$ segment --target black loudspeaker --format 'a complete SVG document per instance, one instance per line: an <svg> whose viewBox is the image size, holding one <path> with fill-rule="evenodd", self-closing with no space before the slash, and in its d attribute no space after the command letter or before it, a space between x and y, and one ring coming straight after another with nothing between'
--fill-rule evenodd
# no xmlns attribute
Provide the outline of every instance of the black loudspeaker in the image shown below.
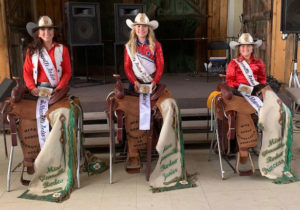
<svg viewBox="0 0 300 210"><path fill-rule="evenodd" d="M135 17L138 13L145 13L146 11L146 5L144 4L114 4L115 22L115 42L120 43L124 43L128 41L130 32L131 30L126 24L126 19L131 19L133 22Z"/></svg>
<svg viewBox="0 0 300 210"><path fill-rule="evenodd" d="M96 45L102 42L101 35L100 12L100 8L99 3L81 2L65 2L65 11L67 23L68 33L68 43L72 46L79 46Z"/></svg>
<svg viewBox="0 0 300 210"><path fill-rule="evenodd" d="M300 1L298 0L282 0L281 15L281 32L285 34L292 33L300 33Z"/></svg>
<svg viewBox="0 0 300 210"><path fill-rule="evenodd" d="M1 82L0 87L0 102L1 102L7 97L11 95L11 92L13 88L14 88L16 84L15 80L11 80L11 79L6 78Z"/></svg>

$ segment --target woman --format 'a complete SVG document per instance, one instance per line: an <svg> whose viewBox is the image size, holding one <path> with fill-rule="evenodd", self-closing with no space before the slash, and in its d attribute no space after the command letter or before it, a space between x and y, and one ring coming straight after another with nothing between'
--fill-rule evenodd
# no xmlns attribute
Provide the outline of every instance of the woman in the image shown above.
<svg viewBox="0 0 300 210"><path fill-rule="evenodd" d="M237 58L232 60L227 66L226 77L226 81L230 87L237 88L242 84L253 86L260 84L265 84L266 82L265 70L265 66L261 59L258 58L253 55L253 47L261 47L262 41L260 40L254 42L252 36L248 33L243 33L237 42L234 41L230 42L230 48L234 49L238 48L239 53Z"/></svg>
<svg viewBox="0 0 300 210"><path fill-rule="evenodd" d="M39 20L37 24L31 22L26 25L27 31L34 39L29 45L27 50L26 57L24 64L24 71L23 73L25 82L27 87L34 96L39 96L39 91L38 86L50 87L54 89L53 92L62 89L66 87L72 75L70 61L69 53L67 47L57 43L53 40L55 35L54 29L57 27L53 25L52 20L47 16L42 16Z"/></svg>
<svg viewBox="0 0 300 210"><path fill-rule="evenodd" d="M160 80L163 73L164 65L164 61L162 49L161 44L156 40L155 36L154 31L158 26L158 22L154 20L150 21L146 14L140 13L135 17L135 21L133 22L129 19L126 20L126 24L132 29L130 34L130 38L125 46L124 55L124 64L125 72L129 80L130 84L130 89L134 89L137 93L140 83L151 83L153 91L155 89Z"/></svg>

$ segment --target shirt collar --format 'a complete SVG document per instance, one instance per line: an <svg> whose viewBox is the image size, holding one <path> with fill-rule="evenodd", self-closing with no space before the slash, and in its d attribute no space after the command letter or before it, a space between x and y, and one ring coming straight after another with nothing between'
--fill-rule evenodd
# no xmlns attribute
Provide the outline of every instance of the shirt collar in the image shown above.
<svg viewBox="0 0 300 210"><path fill-rule="evenodd" d="M60 45L56 42L55 43L54 41L52 46L48 51L52 50L54 48L59 46Z"/></svg>
<svg viewBox="0 0 300 210"><path fill-rule="evenodd" d="M53 44L55 47L60 45L56 42L53 42Z"/></svg>
<svg viewBox="0 0 300 210"><path fill-rule="evenodd" d="M136 43L138 45L142 45L147 44L148 45L149 44L149 40L147 38L144 43L141 43L137 38Z"/></svg>

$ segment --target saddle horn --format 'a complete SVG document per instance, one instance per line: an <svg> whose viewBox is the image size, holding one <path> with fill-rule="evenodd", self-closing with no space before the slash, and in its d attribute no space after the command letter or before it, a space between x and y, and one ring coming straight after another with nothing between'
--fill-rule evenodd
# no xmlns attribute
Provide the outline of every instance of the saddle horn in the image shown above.
<svg viewBox="0 0 300 210"><path fill-rule="evenodd" d="M116 98L120 99L124 98L124 86L122 82L121 81L120 75L118 74L113 74L113 76L116 80L115 87L114 85L114 90Z"/></svg>
<svg viewBox="0 0 300 210"><path fill-rule="evenodd" d="M21 101L25 92L25 90L26 90L21 81L21 78L19 77L13 77L13 78L16 82L16 86L12 89L11 94L11 98L13 102L17 102Z"/></svg>

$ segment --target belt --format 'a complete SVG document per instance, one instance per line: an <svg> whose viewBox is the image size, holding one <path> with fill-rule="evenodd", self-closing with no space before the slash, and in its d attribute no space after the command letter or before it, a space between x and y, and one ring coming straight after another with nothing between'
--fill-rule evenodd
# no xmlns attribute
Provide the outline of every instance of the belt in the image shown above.
<svg viewBox="0 0 300 210"><path fill-rule="evenodd" d="M41 87L45 87L52 88L51 83L47 82L38 82L37 85Z"/></svg>

